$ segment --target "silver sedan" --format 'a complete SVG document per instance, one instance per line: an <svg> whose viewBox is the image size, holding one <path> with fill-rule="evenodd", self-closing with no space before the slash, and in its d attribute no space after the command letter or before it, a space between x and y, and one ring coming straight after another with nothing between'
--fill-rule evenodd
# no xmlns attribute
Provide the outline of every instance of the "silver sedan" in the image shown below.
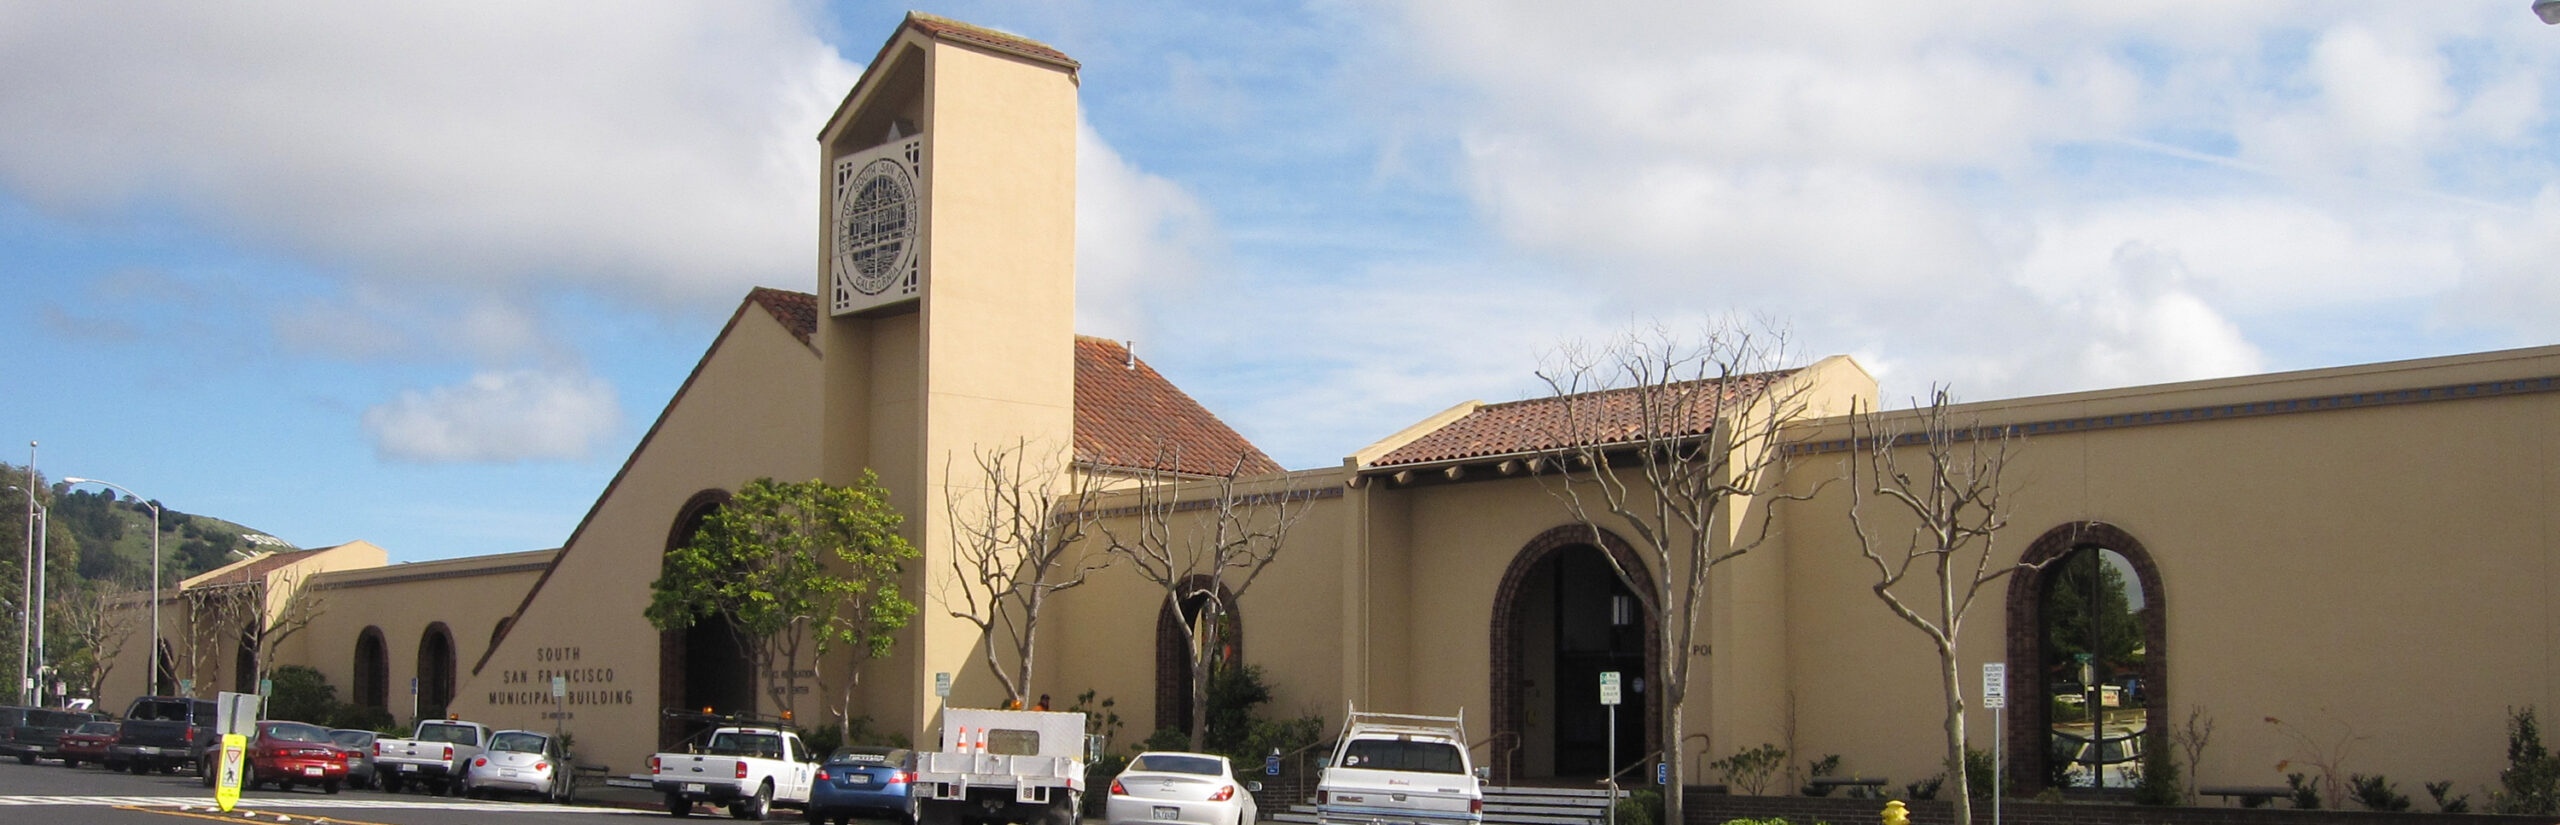
<svg viewBox="0 0 2560 825"><path fill-rule="evenodd" d="M1106 813L1109 825L1252 825L1259 817L1251 792L1260 790L1260 783L1238 781L1227 758L1208 754L1169 752L1148 752L1137 756L1110 785Z"/></svg>
<svg viewBox="0 0 2560 825"><path fill-rule="evenodd" d="M574 773L557 741L547 733L510 729L494 734L486 751L469 762L463 784L465 794L474 797L490 796L500 793L519 793L537 795L549 802L569 802L574 793Z"/></svg>

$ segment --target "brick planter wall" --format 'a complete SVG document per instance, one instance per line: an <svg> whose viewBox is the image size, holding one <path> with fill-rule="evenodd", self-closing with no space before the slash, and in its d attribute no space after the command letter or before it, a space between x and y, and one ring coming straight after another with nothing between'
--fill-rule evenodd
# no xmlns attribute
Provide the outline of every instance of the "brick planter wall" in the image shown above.
<svg viewBox="0 0 2560 825"><path fill-rule="evenodd" d="M2553 825L2560 818L2485 814L2384 813L2355 810L2300 810L2272 807L2252 809L2230 806L2159 807L2118 804L2057 804L2004 799L2001 809L2002 825L2310 825L2332 823L2351 825ZM1877 823L1886 800L1714 794L1693 790L1686 796L1686 825L1717 825L1734 819L1782 817L1795 825L1870 825ZM1953 825L1952 803L1938 801L1906 803L1913 825ZM1987 825L1992 820L1989 802L1977 802L1974 812L1975 825Z"/></svg>

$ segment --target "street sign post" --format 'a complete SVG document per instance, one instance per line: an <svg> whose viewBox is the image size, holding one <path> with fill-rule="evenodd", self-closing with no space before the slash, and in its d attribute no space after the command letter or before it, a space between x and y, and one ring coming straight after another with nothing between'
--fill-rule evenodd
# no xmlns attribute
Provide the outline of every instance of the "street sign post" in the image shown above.
<svg viewBox="0 0 2560 825"><path fill-rule="evenodd" d="M253 733L263 704L260 696L225 691L218 694L216 728L220 736L215 781L215 800L221 811L228 812L237 804L241 792L242 771L248 734Z"/></svg>
<svg viewBox="0 0 2560 825"><path fill-rule="evenodd" d="M2005 732L2006 666L2000 662L1990 662L1983 665L1983 707L1993 710L1995 725L1992 786L1990 794L1992 799L1993 825L2001 823L2001 781Z"/></svg>
<svg viewBox="0 0 2560 825"><path fill-rule="evenodd" d="M1604 767L1607 773L1610 798L1614 800L1617 792L1616 773L1616 710L1622 699L1621 684L1621 673L1616 671L1600 672L1599 694L1600 702L1608 708L1608 747ZM1615 825L1614 813L1617 805L1612 804L1607 810L1607 825Z"/></svg>
<svg viewBox="0 0 2560 825"><path fill-rule="evenodd" d="M952 674L948 672L936 672L935 677L935 696L945 699L949 696L952 684Z"/></svg>

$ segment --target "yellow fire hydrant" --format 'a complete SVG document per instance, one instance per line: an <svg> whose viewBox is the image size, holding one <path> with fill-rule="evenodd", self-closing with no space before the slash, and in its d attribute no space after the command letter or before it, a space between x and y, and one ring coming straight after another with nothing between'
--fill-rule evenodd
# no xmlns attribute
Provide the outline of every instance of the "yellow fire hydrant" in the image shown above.
<svg viewBox="0 0 2560 825"><path fill-rule="evenodd" d="M1910 825L1905 803L1899 800L1888 801L1881 813L1882 825Z"/></svg>

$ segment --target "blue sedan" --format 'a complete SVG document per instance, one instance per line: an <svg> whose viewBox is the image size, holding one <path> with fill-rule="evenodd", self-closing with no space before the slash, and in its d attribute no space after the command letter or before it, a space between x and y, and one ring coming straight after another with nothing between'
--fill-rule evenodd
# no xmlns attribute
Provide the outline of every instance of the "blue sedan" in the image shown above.
<svg viewBox="0 0 2560 825"><path fill-rule="evenodd" d="M852 746L837 749L827 758L816 775L807 811L809 823L848 823L854 818L884 818L911 825L916 821L916 804L910 793L915 775L912 751L903 748Z"/></svg>

